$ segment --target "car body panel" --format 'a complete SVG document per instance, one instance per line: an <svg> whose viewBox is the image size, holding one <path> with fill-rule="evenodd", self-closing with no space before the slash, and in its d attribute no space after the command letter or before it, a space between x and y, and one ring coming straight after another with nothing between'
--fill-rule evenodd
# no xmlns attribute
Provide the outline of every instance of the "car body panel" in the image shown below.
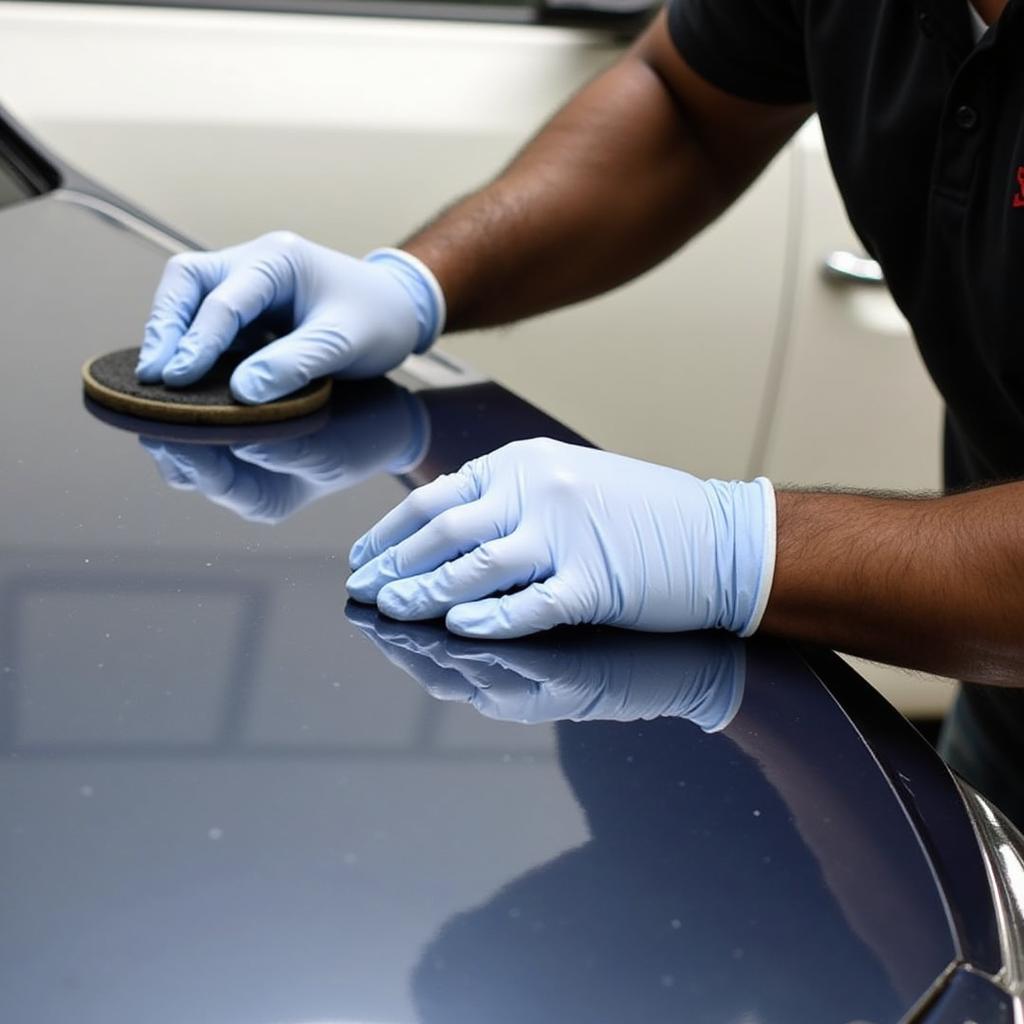
<svg viewBox="0 0 1024 1024"><path fill-rule="evenodd" d="M807 663L850 717L882 769L911 819L917 824L920 836L949 905L960 940L962 958L979 969L996 975L1003 963L998 932L985 913L977 914L974 908L990 906L991 889L979 866L979 852L973 828L965 817L963 798L950 771L935 771L937 757L931 745L915 730L907 731L905 722L890 713L890 707L876 690L863 686L863 679L835 653L809 647L802 652Z"/></svg>
<svg viewBox="0 0 1024 1024"><path fill-rule="evenodd" d="M97 419L83 403L78 368L89 355L135 343L169 246L129 214L116 218L60 190L0 211L0 307L5 313L4 514L0 522L0 875L0 1019L34 1021L378 1022L626 1019L897 1024L952 964L980 947L990 907L951 906L932 861L931 830L971 828L967 822L914 815L844 709L795 649L763 641L712 640L742 671L742 700L724 731L708 734L686 719L522 724L488 719L467 704L436 701L373 646L345 612L345 554L351 542L413 484L519 436L573 434L493 383L436 390L402 369L430 423L416 467L375 474L272 525L247 521L189 489L168 489L134 434ZM338 388L331 417L368 405L353 447L378 444L397 383ZM615 650L631 658L668 641L670 667L688 662L707 640L612 633ZM549 638L561 656L586 655L598 641L572 631ZM914 734L885 703L873 709L895 738ZM960 864L965 875L984 870L976 850Z"/></svg>

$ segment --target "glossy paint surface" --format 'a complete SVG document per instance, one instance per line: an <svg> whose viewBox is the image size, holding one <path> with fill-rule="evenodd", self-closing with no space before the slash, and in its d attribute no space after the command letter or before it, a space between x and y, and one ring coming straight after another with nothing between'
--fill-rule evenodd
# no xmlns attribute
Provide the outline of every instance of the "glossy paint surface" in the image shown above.
<svg viewBox="0 0 1024 1024"><path fill-rule="evenodd" d="M352 540L415 484L515 437L559 433L558 426L493 385L416 392L386 382L337 394L329 418L306 434L237 447L140 438L94 417L82 403L78 368L90 354L136 343L166 252L95 214L52 195L0 212L0 308L5 319L0 555L0 1019L13 1021L411 1024L544 1021L897 1022L957 955L958 945L920 841L874 759L832 696L788 648L721 637L659 637L572 631L542 640L466 650L436 626L402 627L345 604L345 554Z"/></svg>

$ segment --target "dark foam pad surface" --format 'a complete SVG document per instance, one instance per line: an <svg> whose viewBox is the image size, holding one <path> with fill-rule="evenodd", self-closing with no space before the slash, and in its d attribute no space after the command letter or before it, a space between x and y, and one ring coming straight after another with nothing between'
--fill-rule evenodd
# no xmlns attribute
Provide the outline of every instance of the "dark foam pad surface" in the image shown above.
<svg viewBox="0 0 1024 1024"><path fill-rule="evenodd" d="M202 379L187 387L172 388L162 384L143 384L135 376L139 348L127 348L94 358L82 369L86 393L96 402L134 416L180 423L263 423L307 414L326 403L332 383L326 379L316 380L300 390L275 401L258 405L245 405L234 400L229 387L230 375L249 352L227 352Z"/></svg>

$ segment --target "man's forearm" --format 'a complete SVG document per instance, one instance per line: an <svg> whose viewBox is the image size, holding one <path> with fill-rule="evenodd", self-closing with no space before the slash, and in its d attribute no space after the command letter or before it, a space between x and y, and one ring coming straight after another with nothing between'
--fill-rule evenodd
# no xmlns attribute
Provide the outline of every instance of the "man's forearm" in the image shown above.
<svg viewBox="0 0 1024 1024"><path fill-rule="evenodd" d="M725 204L699 146L686 130L661 81L642 60L630 56L586 87L542 130L493 184L459 202L402 246L432 267L449 302L449 329L470 328L514 320L586 298L630 279L669 254L708 222Z"/></svg>
<svg viewBox="0 0 1024 1024"><path fill-rule="evenodd" d="M1024 483L1012 483L946 497L906 498L834 493L778 492L777 570L760 632L819 642L851 654L979 682L1019 685L1024 677Z"/></svg>
<svg viewBox="0 0 1024 1024"><path fill-rule="evenodd" d="M764 108L723 96L687 70L673 50L661 17L622 60L583 89L547 125L492 184L457 203L402 245L433 270L447 298L449 329L456 330L511 321L589 297L633 278L669 255L716 216L735 197L807 115L780 108ZM718 132L735 142L727 147L716 144Z"/></svg>

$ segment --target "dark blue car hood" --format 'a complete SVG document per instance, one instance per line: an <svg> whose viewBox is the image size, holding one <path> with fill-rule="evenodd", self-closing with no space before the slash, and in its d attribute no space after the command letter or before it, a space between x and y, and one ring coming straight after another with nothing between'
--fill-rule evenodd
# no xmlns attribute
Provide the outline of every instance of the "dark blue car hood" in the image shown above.
<svg viewBox="0 0 1024 1024"><path fill-rule="evenodd" d="M698 1021L707 1024L896 1023L961 952L961 941L916 828L846 712L798 655L785 646L717 639L737 669L741 700L725 730L709 734L685 718L524 724L490 719L468 704L435 700L345 616L345 554L351 542L413 483L516 436L567 432L492 384L418 393L429 420L428 456L410 478L381 473L304 508L275 527L247 521L191 491L168 489L133 433L104 423L84 407L77 368L91 354L136 343L167 250L96 211L52 194L0 213L0 305L4 322L3 513L0 523L0 1020L21 1022L254 1024ZM692 661L691 640L674 637L659 665ZM615 643L644 657L645 638L615 633ZM554 642L586 653L589 634L566 633ZM375 444L372 415L352 444ZM330 415L362 398L342 388Z"/></svg>

